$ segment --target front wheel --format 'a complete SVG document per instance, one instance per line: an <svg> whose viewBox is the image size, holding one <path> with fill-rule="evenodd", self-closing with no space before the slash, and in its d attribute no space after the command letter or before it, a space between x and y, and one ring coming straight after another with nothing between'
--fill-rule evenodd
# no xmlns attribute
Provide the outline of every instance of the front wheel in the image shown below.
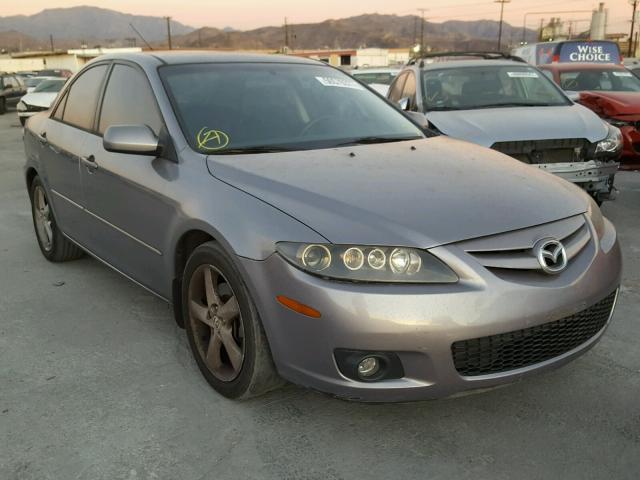
<svg viewBox="0 0 640 480"><path fill-rule="evenodd" d="M47 193L38 176L32 181L30 195L32 207L32 216L38 244L42 253L49 261L56 262L63 262L79 258L83 256L83 251L64 236L58 227L55 218L51 209Z"/></svg>
<svg viewBox="0 0 640 480"><path fill-rule="evenodd" d="M284 383L277 373L273 363L267 339L256 308L244 283L229 257L216 242L208 242L196 248L187 262L182 283L183 316L189 344L198 366L208 383L218 392L228 398L247 398L256 396L278 387Z"/></svg>
<svg viewBox="0 0 640 480"><path fill-rule="evenodd" d="M0 97L0 115L6 113L6 100L4 97Z"/></svg>

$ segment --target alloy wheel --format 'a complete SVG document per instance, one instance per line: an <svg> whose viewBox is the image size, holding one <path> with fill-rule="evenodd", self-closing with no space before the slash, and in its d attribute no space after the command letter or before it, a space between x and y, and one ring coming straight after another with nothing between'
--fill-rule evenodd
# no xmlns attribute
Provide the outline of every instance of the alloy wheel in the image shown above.
<svg viewBox="0 0 640 480"><path fill-rule="evenodd" d="M233 381L240 374L245 356L245 339L243 323L237 298L230 284L221 272L214 266L206 264L198 267L191 276L188 293L188 303L189 319L196 347L199 354L212 374L218 379L225 382Z"/></svg>
<svg viewBox="0 0 640 480"><path fill-rule="evenodd" d="M37 185L34 190L33 198L34 206L34 216L37 234L43 248L47 252L51 251L53 238L52 219L50 207L44 190L42 186Z"/></svg>

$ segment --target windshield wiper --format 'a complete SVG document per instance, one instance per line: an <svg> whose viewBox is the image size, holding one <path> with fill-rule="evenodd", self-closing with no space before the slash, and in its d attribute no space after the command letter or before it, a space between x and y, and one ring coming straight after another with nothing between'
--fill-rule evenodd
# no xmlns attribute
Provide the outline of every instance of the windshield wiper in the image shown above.
<svg viewBox="0 0 640 480"><path fill-rule="evenodd" d="M562 104L541 103L527 102L507 102L505 103L501 103L484 105L469 107L469 109L497 108L504 107L535 107L558 106L562 106Z"/></svg>
<svg viewBox="0 0 640 480"><path fill-rule="evenodd" d="M342 146L357 145L361 145L383 143L387 143L404 141L415 140L423 138L419 136L395 137L369 136L355 138L354 139L333 145L336 147Z"/></svg>
<svg viewBox="0 0 640 480"><path fill-rule="evenodd" d="M433 107L427 108L427 112L438 111L456 111L461 109L459 107L447 106L440 106L438 107Z"/></svg>
<svg viewBox="0 0 640 480"><path fill-rule="evenodd" d="M252 154L269 153L288 152L298 150L294 148L281 146L256 146L252 147L242 147L225 149L213 152L207 152L211 155L220 155L243 154Z"/></svg>

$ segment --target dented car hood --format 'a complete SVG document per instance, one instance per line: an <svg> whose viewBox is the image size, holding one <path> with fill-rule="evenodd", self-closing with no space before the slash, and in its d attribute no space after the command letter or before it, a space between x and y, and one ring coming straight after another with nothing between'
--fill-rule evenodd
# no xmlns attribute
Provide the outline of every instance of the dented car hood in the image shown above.
<svg viewBox="0 0 640 480"><path fill-rule="evenodd" d="M587 197L575 186L557 177L530 167L500 153L465 142L441 136L422 140L307 151L240 155L211 155L207 157L207 167L213 176L273 206L310 227L333 243L412 246L427 248L458 241L542 224L585 212L588 205Z"/></svg>
<svg viewBox="0 0 640 480"><path fill-rule="evenodd" d="M608 133L607 127L592 111L580 105L574 104L569 106L496 108L453 111L429 112L425 115L430 123L447 136L469 141L484 146L489 147L498 142L579 138L584 138L593 143L604 139Z"/></svg>
<svg viewBox="0 0 640 480"><path fill-rule="evenodd" d="M581 92L579 98L580 103L602 116L608 118L619 118L636 121L640 119L640 92L597 92L591 91L589 92Z"/></svg>

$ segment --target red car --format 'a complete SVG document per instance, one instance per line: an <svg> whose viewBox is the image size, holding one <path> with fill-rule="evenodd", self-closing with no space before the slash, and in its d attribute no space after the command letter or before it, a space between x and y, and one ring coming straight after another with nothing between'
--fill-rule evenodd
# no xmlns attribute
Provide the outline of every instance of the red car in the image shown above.
<svg viewBox="0 0 640 480"><path fill-rule="evenodd" d="M640 156L640 79L623 66L611 64L577 63L556 63L545 65L540 65L539 68L552 78L571 98L595 112L602 118L621 129L624 141L624 145L622 155L623 163L639 163Z"/></svg>

